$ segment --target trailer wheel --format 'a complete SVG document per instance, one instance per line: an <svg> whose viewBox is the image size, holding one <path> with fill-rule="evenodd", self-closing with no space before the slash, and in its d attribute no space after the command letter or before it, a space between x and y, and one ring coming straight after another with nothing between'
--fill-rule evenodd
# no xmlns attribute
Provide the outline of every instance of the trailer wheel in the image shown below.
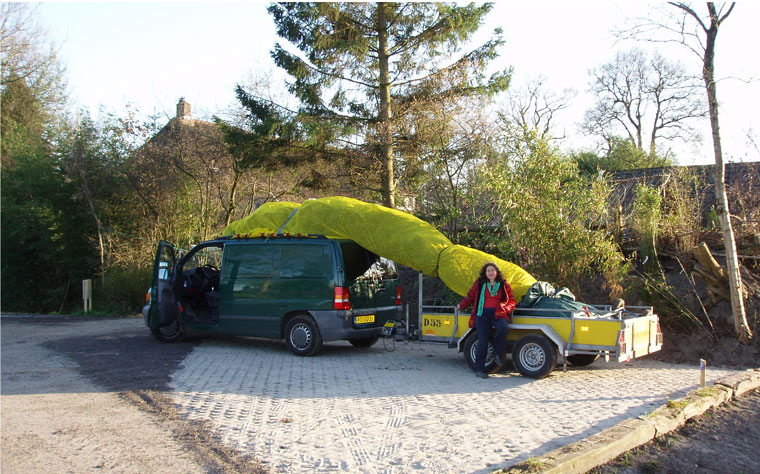
<svg viewBox="0 0 760 474"><path fill-rule="evenodd" d="M599 358L599 354L575 354L567 356L567 360L570 364L574 366L581 367L587 366L591 364Z"/></svg>
<svg viewBox="0 0 760 474"><path fill-rule="evenodd" d="M512 358L514 366L521 375L532 378L539 379L545 377L555 369L558 355L557 347L546 336L538 334L529 334L519 339L514 346Z"/></svg>
<svg viewBox="0 0 760 474"><path fill-rule="evenodd" d="M463 349L464 356L467 364L474 372L475 370L475 361L478 342L477 334L473 331L467 338L464 344ZM494 350L492 340L492 338L489 338L488 349L485 364L485 370L489 373L497 369L494 359Z"/></svg>

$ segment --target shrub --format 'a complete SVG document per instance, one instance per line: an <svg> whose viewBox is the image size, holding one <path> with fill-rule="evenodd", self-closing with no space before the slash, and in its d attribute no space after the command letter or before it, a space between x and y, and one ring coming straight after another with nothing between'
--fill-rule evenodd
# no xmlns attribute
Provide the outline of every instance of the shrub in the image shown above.
<svg viewBox="0 0 760 474"><path fill-rule="evenodd" d="M635 192L635 198L631 220L631 226L638 242L640 254L645 271L649 274L658 276L664 279L657 255L657 234L661 219L661 207L662 199L658 189L644 185L637 185Z"/></svg>
<svg viewBox="0 0 760 474"><path fill-rule="evenodd" d="M701 210L703 205L705 189L695 173L687 168L673 168L670 182L666 189L666 193L661 205L662 219L659 232L662 245L673 248L678 251L685 252L697 245L704 229L702 223L703 219Z"/></svg>
<svg viewBox="0 0 760 474"><path fill-rule="evenodd" d="M611 189L605 181L580 175L575 161L563 157L544 141L538 140L531 143L530 152L511 163L507 160L489 163L481 168L477 182L473 183L474 188L481 190L494 203L488 212L501 219L492 222L491 229L505 242L502 246L504 252L517 256L516 262L541 279L572 288L582 276L602 272L618 293L620 280L627 270L624 258L605 229L607 218L607 198Z"/></svg>
<svg viewBox="0 0 760 474"><path fill-rule="evenodd" d="M106 273L103 286L99 280L93 280L93 309L99 311L130 314L139 313L143 305L146 292L150 286L152 269L146 266L136 267L119 266L110 268Z"/></svg>

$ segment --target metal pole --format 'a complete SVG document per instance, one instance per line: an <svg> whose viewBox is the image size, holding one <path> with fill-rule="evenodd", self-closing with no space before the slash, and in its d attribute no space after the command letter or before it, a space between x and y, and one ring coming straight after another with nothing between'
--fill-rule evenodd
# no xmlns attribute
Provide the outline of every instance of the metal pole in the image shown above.
<svg viewBox="0 0 760 474"><path fill-rule="evenodd" d="M405 340L409 341L410 337L409 330L410 332L409 321L409 316L410 318L409 310L409 306L407 303L406 308L406 321Z"/></svg>
<svg viewBox="0 0 760 474"><path fill-rule="evenodd" d="M423 300L423 273L419 271L419 277L418 300L418 331L421 331L422 327ZM421 338L422 334L420 332L419 336L419 340L423 339Z"/></svg>

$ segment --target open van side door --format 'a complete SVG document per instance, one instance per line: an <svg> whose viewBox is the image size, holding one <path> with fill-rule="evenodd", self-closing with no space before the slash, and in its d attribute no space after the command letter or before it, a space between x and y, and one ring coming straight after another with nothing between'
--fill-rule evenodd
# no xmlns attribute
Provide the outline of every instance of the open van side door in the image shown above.
<svg viewBox="0 0 760 474"><path fill-rule="evenodd" d="M377 308L378 321L383 322L397 319L399 315L399 305L397 301L398 291L400 284L398 272L394 262L383 257L379 257L377 261L372 265L373 279L375 287L375 304Z"/></svg>
<svg viewBox="0 0 760 474"><path fill-rule="evenodd" d="M176 260L175 245L165 241L160 241L158 247L155 259L151 287L151 303L149 311L149 328L154 329L167 325L178 318L176 300L172 288L172 283L174 275L174 268Z"/></svg>

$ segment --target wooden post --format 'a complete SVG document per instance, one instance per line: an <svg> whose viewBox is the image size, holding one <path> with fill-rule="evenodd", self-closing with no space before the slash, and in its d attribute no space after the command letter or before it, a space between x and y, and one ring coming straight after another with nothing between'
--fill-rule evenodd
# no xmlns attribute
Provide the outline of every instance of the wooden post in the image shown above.
<svg viewBox="0 0 760 474"><path fill-rule="evenodd" d="M706 384L706 362L704 359L700 359L700 388L705 388Z"/></svg>

